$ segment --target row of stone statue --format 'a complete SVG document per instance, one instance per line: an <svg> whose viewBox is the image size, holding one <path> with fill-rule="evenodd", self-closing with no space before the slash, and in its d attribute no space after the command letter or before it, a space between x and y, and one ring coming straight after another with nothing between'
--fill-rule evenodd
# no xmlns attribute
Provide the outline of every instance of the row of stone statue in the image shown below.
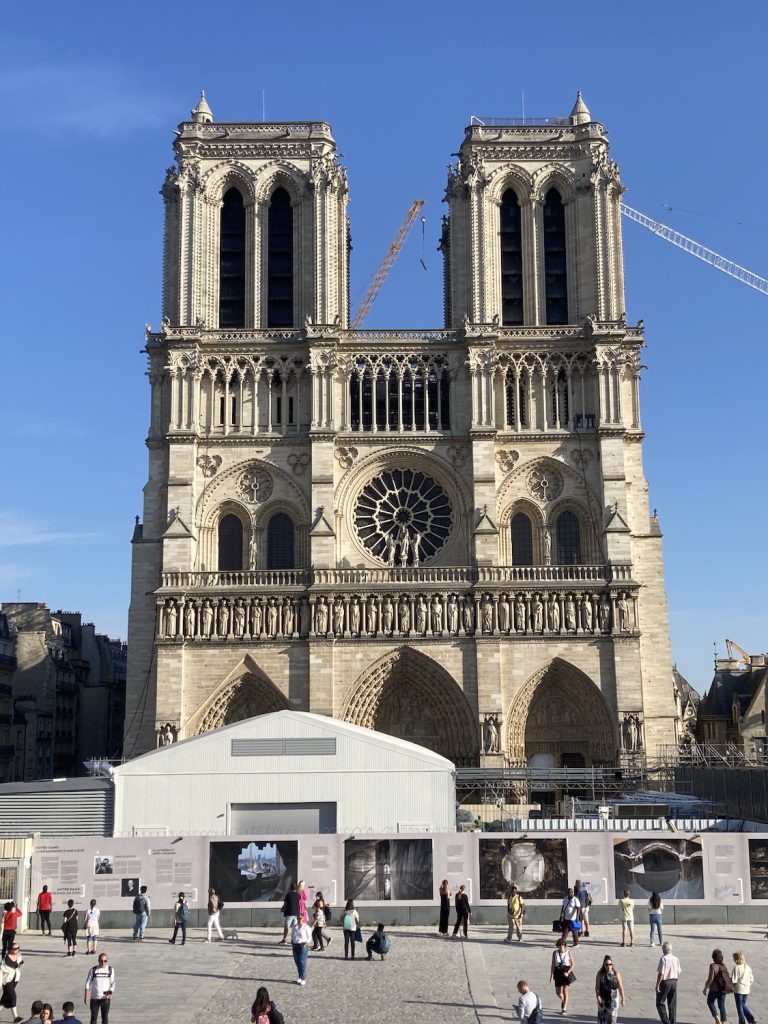
<svg viewBox="0 0 768 1024"><path fill-rule="evenodd" d="M448 594L380 595L345 595L310 597L252 597L196 599L167 599L159 606L158 635L167 638L267 638L305 636L448 635L491 635L561 633L629 632L634 629L634 602L626 593L578 594L567 592L550 594L535 593L466 595Z"/></svg>

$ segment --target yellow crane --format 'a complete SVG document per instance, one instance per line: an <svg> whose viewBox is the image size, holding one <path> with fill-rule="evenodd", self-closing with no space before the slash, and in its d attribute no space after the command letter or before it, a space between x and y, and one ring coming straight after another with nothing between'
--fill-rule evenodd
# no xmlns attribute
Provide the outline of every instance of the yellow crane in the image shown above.
<svg viewBox="0 0 768 1024"><path fill-rule="evenodd" d="M728 656L730 660L742 661L748 668L751 662L750 655L734 641L726 638L725 642L728 652ZM736 659L734 656L734 651L738 653L741 657Z"/></svg>
<svg viewBox="0 0 768 1024"><path fill-rule="evenodd" d="M351 327L356 330L361 327L367 316L373 303L389 273L425 201L417 200L412 203L398 232L388 249L384 257L371 278L364 297L357 311L352 318Z"/></svg>

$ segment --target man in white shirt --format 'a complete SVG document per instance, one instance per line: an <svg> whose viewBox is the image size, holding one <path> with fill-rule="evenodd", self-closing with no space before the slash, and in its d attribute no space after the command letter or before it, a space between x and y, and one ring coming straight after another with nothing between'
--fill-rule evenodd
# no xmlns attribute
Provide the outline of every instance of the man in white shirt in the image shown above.
<svg viewBox="0 0 768 1024"><path fill-rule="evenodd" d="M665 941L662 946L663 954L657 966L656 990L656 1007L662 1024L676 1024L677 983L681 973L680 960L671 953L672 946L669 941Z"/></svg>
<svg viewBox="0 0 768 1024"><path fill-rule="evenodd" d="M85 1005L90 1004L90 1024L97 1024L100 1009L102 1024L108 1024L111 1000L115 987L115 971L108 962L108 957L106 953L101 953L98 957L98 963L89 969L85 984L84 1001Z"/></svg>
<svg viewBox="0 0 768 1024"><path fill-rule="evenodd" d="M531 991L526 980L520 980L517 984L517 988L520 995L517 1007L517 1012L519 1020L522 1024L540 1024L542 1017L540 999L535 993Z"/></svg>
<svg viewBox="0 0 768 1024"><path fill-rule="evenodd" d="M578 945L579 940L580 920L580 912L581 908L580 903L574 892L573 888L569 887L566 895L563 899L561 907L560 919L563 927L562 936L564 941L570 932L572 936L574 946Z"/></svg>

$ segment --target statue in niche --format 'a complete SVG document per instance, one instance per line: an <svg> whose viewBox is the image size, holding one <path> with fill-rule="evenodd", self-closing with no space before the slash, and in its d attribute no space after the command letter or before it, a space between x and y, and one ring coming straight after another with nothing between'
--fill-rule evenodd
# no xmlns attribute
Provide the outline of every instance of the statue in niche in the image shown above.
<svg viewBox="0 0 768 1024"><path fill-rule="evenodd" d="M544 560L546 565L551 565L552 545L552 541L550 531L545 527L543 534Z"/></svg>
<svg viewBox="0 0 768 1024"><path fill-rule="evenodd" d="M498 754L500 751L500 724L498 716L490 715L486 715L484 721L483 730L484 748L486 754Z"/></svg>
<svg viewBox="0 0 768 1024"><path fill-rule="evenodd" d="M640 737L640 723L639 716L634 713L628 713L624 715L622 726L622 736L624 748L627 752L634 752L642 748L642 744Z"/></svg>
<svg viewBox="0 0 768 1024"><path fill-rule="evenodd" d="M411 543L412 549L412 563L414 567L418 568L420 564L422 540L423 540L422 534L418 530L414 530L414 535Z"/></svg>
<svg viewBox="0 0 768 1024"><path fill-rule="evenodd" d="M202 606L201 615L202 623L201 632L204 637L210 637L213 625L213 611L209 600L205 599Z"/></svg>
<svg viewBox="0 0 768 1024"><path fill-rule="evenodd" d="M387 596L383 602L382 611L382 631L387 635L391 635L393 630L394 611L391 599Z"/></svg>
<svg viewBox="0 0 768 1024"><path fill-rule="evenodd" d="M220 637L226 637L229 633L230 610L227 600L222 600L219 606L219 612L218 633Z"/></svg>
<svg viewBox="0 0 768 1024"><path fill-rule="evenodd" d="M433 634L442 634L443 630L443 606L442 601L439 595L434 595L431 607L431 626Z"/></svg>
<svg viewBox="0 0 768 1024"><path fill-rule="evenodd" d="M309 603L306 598L301 600L299 612L299 627L300 635L307 636L310 630L310 608Z"/></svg>
<svg viewBox="0 0 768 1024"><path fill-rule="evenodd" d="M607 595L603 595L600 602L598 609L599 625L602 632L610 630L611 626L611 612L610 601Z"/></svg>
<svg viewBox="0 0 768 1024"><path fill-rule="evenodd" d="M195 630L195 609L192 601L188 601L185 606L184 616L185 626L185 632L186 636L190 637L194 636Z"/></svg>
<svg viewBox="0 0 768 1024"><path fill-rule="evenodd" d="M375 597L370 597L369 600L367 614L367 621L368 633L371 635L376 635L377 631L378 611Z"/></svg>
<svg viewBox="0 0 768 1024"><path fill-rule="evenodd" d="M238 599L235 604L234 613L234 634L240 638L245 632L245 612L242 599Z"/></svg>
<svg viewBox="0 0 768 1024"><path fill-rule="evenodd" d="M585 631L592 631L593 627L593 613L591 597L590 595L583 595L581 604L582 618L582 624Z"/></svg>
<svg viewBox="0 0 768 1024"><path fill-rule="evenodd" d="M175 742L177 733L175 728L171 723L167 723L158 729L158 746L167 746L172 744Z"/></svg>
<svg viewBox="0 0 768 1024"><path fill-rule="evenodd" d="M520 632L524 631L526 627L526 607L522 595L518 595L515 604L514 616L515 620L515 629Z"/></svg>
<svg viewBox="0 0 768 1024"><path fill-rule="evenodd" d="M289 598L285 598L283 605L283 634L291 637L294 633L295 617L293 601Z"/></svg>
<svg viewBox="0 0 768 1024"><path fill-rule="evenodd" d="M550 600L549 605L549 611L550 627L553 632L559 632L560 628L560 609L559 600L553 595Z"/></svg>
<svg viewBox="0 0 768 1024"><path fill-rule="evenodd" d="M328 608L325 597L320 597L316 605L315 620L315 631L317 635L326 636L328 629Z"/></svg>
<svg viewBox="0 0 768 1024"><path fill-rule="evenodd" d="M462 604L462 615L464 632L468 634L473 632L474 628L474 603L472 598L468 596L464 596Z"/></svg>
<svg viewBox="0 0 768 1024"><path fill-rule="evenodd" d="M256 569L257 553L257 529L255 525L250 530L248 556L248 568L252 570Z"/></svg>
<svg viewBox="0 0 768 1024"><path fill-rule="evenodd" d="M266 632L271 637L276 637L279 629L279 610L275 598L269 598L267 608L267 627Z"/></svg>
<svg viewBox="0 0 768 1024"><path fill-rule="evenodd" d="M577 625L575 603L572 595L568 594L565 606L565 623L568 630L576 631Z"/></svg>
<svg viewBox="0 0 768 1024"><path fill-rule="evenodd" d="M385 560L389 566L395 566L396 543L395 536L391 533L386 536Z"/></svg>
<svg viewBox="0 0 768 1024"><path fill-rule="evenodd" d="M349 625L350 631L353 636L359 635L360 629L360 609L359 600L356 596L352 598L350 606L350 620Z"/></svg>
<svg viewBox="0 0 768 1024"><path fill-rule="evenodd" d="M411 545L409 533L405 524L401 523L398 531L397 540L397 546L399 547L400 565L404 568L407 564Z"/></svg>
<svg viewBox="0 0 768 1024"><path fill-rule="evenodd" d="M510 608L508 596L506 594L502 594L498 602L497 610L498 616L498 624L500 632L504 633L508 633L510 628Z"/></svg>
<svg viewBox="0 0 768 1024"><path fill-rule="evenodd" d="M494 633L494 606L487 594L484 594L480 606L480 614L482 622L482 633Z"/></svg>
<svg viewBox="0 0 768 1024"><path fill-rule="evenodd" d="M420 634L425 634L427 627L427 616L428 610L426 601L423 595L419 595L416 602L416 610L415 617L416 631Z"/></svg>
<svg viewBox="0 0 768 1024"><path fill-rule="evenodd" d="M401 633L406 634L410 632L410 620L411 614L410 605L407 598L403 597L400 602L399 607L399 624Z"/></svg>
<svg viewBox="0 0 768 1024"><path fill-rule="evenodd" d="M543 628L543 606L538 594L534 600L533 609L533 628L535 632L542 632Z"/></svg>
<svg viewBox="0 0 768 1024"><path fill-rule="evenodd" d="M620 632L629 631L629 611L625 593L622 593L617 603L617 607L619 618L619 622Z"/></svg>
<svg viewBox="0 0 768 1024"><path fill-rule="evenodd" d="M335 600L333 608L333 630L336 635L342 635L344 628L344 607L342 598L339 595Z"/></svg>
<svg viewBox="0 0 768 1024"><path fill-rule="evenodd" d="M253 637L261 637L263 630L263 613L261 600L257 598L253 602L251 609L251 633Z"/></svg>
<svg viewBox="0 0 768 1024"><path fill-rule="evenodd" d="M174 601L170 600L167 607L166 616L166 635L170 637L175 637L177 632L178 620L178 612Z"/></svg>
<svg viewBox="0 0 768 1024"><path fill-rule="evenodd" d="M448 600L447 607L447 626L449 634L454 635L458 633L459 625L459 610L456 595L451 594Z"/></svg>

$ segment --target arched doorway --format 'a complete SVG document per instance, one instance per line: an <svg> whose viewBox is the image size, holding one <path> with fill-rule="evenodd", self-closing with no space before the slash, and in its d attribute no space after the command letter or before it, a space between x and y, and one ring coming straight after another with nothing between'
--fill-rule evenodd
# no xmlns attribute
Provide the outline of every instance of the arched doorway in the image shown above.
<svg viewBox="0 0 768 1024"><path fill-rule="evenodd" d="M479 753L479 730L467 699L451 675L432 659L407 646L386 655L359 678L346 696L341 713L343 720L419 744L461 765L477 764Z"/></svg>
<svg viewBox="0 0 768 1024"><path fill-rule="evenodd" d="M253 717L291 708L289 702L271 681L260 672L248 671L233 681L225 681L192 717L191 727L186 730L187 735L200 734Z"/></svg>
<svg viewBox="0 0 768 1024"><path fill-rule="evenodd" d="M548 763L554 767L586 767L612 765L616 763L618 751L617 725L600 690L585 673L564 660L557 658L531 676L514 698L507 717L506 747L509 755L515 762L537 765Z"/></svg>

